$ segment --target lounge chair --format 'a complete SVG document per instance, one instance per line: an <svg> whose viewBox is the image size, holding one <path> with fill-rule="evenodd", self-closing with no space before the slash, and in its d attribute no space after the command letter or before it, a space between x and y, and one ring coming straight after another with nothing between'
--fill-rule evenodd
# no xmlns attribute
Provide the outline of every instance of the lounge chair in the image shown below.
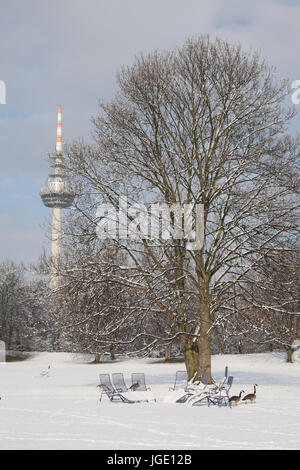
<svg viewBox="0 0 300 470"><path fill-rule="evenodd" d="M125 383L124 377L123 373L113 373L112 375L112 379L114 387L117 392L128 392L128 389Z"/></svg>
<svg viewBox="0 0 300 470"><path fill-rule="evenodd" d="M101 390L100 403L104 393L108 397L111 402L119 402L131 404L136 403L142 403L149 402L149 397L141 396L136 395L131 393L130 395L128 391L124 392L121 392L115 389L112 384L110 378L110 374L100 374L100 385L98 386ZM130 398L135 395L134 399Z"/></svg>
<svg viewBox="0 0 300 470"><path fill-rule="evenodd" d="M206 402L208 406L213 405L223 406L227 406L231 407L231 404L229 396L229 391L232 385L233 381L233 376L229 376L227 379L214 387L208 389L201 393L196 395L190 400L193 406L199 406Z"/></svg>
<svg viewBox="0 0 300 470"><path fill-rule="evenodd" d="M109 374L101 374L99 375L100 381L100 385L97 387L101 388L100 403L102 400L102 398L104 394L108 397L111 402L136 403L135 402L134 400L130 400L126 397L116 390L114 388L111 382Z"/></svg>
<svg viewBox="0 0 300 470"><path fill-rule="evenodd" d="M147 391L151 390L151 388L146 386L145 379L145 374L143 373L132 373L131 377L132 381L132 385L130 386L130 390L135 391Z"/></svg>
<svg viewBox="0 0 300 470"><path fill-rule="evenodd" d="M220 385L219 398L219 403L217 403L220 407L223 403L226 407L227 406L229 405L231 407L230 397L229 396L229 392L232 386L234 378L232 377L234 376L229 376L226 382L221 386Z"/></svg>
<svg viewBox="0 0 300 470"><path fill-rule="evenodd" d="M186 390L187 386L188 376L187 371L177 371L175 377L175 379L174 386L169 388L169 389L174 391L179 389L183 389Z"/></svg>
<svg viewBox="0 0 300 470"><path fill-rule="evenodd" d="M222 380L219 383L213 382L213 386L211 387L210 388L210 393L218 392L220 389L221 388L227 383L228 379L228 366L225 366L224 376Z"/></svg>
<svg viewBox="0 0 300 470"><path fill-rule="evenodd" d="M210 385L210 378L209 374L205 373L203 373L201 377L200 384L201 382L202 386L201 388L199 383L199 386L198 384L196 389L193 385L188 385L186 389L187 393L186 393L175 402L178 403L184 403L186 402L197 394L198 395L206 390L207 386Z"/></svg>

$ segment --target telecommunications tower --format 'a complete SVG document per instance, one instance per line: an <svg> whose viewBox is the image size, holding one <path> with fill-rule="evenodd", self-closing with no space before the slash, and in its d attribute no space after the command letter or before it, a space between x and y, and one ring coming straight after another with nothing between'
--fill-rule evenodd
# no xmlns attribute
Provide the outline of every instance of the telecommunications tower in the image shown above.
<svg viewBox="0 0 300 470"><path fill-rule="evenodd" d="M54 172L49 176L45 186L41 190L40 195L45 206L52 208L52 238L51 247L50 270L50 287L53 288L57 287L59 280L59 268L61 256L61 241L62 219L62 209L70 207L72 205L75 195L72 190L64 175L62 147L61 117L62 109L59 105L58 112L57 133L56 146L56 154L52 157Z"/></svg>

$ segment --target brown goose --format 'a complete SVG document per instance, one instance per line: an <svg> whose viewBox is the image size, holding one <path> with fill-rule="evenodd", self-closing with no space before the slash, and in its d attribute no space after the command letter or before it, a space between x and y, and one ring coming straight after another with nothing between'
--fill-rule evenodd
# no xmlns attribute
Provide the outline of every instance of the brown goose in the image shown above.
<svg viewBox="0 0 300 470"><path fill-rule="evenodd" d="M255 401L256 397L256 387L259 385L255 384L254 385L254 392L246 395L246 396L241 400L246 402L249 401L252 403Z"/></svg>
<svg viewBox="0 0 300 470"><path fill-rule="evenodd" d="M129 389L134 391L138 389L140 386L139 382L132 384L129 388Z"/></svg>
<svg viewBox="0 0 300 470"><path fill-rule="evenodd" d="M241 399L241 397L242 393L246 393L242 390L242 392L241 390L238 396L234 396L230 397L229 401L231 402L229 403L235 403L237 405Z"/></svg>
<svg viewBox="0 0 300 470"><path fill-rule="evenodd" d="M99 384L99 386L98 384L96 388L103 389L104 390L109 388L105 385L101 384Z"/></svg>

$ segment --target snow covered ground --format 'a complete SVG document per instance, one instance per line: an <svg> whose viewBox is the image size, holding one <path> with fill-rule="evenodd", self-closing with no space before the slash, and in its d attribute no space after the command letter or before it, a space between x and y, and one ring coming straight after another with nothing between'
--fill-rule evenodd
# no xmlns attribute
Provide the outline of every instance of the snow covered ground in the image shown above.
<svg viewBox="0 0 300 470"><path fill-rule="evenodd" d="M107 449L111 450L132 449L184 449L300 449L300 364L286 364L280 353L236 356L213 356L213 376L217 380L222 378L225 365L229 366L230 375L235 376L231 394L238 394L241 389L252 393L254 383L258 384L256 404L241 404L231 409L205 406L197 407L163 402L169 391L169 386L174 382L175 372L184 368L182 364L159 364L152 360L132 360L99 365L79 363L71 354L59 353L40 353L23 362L0 364L0 449ZM145 372L148 385L157 399L157 403L126 404L112 403L105 400L99 405L99 392L95 388L99 382L98 373L123 372L129 383L131 372ZM47 369L51 365L50 377L40 376L40 372Z"/></svg>

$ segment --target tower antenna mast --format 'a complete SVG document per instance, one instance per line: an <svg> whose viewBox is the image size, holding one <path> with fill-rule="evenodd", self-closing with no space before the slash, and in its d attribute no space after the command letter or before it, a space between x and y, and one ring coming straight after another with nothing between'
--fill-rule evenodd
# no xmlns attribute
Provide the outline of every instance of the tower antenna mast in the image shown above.
<svg viewBox="0 0 300 470"><path fill-rule="evenodd" d="M45 185L41 190L40 195L45 206L51 208L52 208L52 234L51 247L50 270L50 288L55 289L59 284L59 278L61 258L61 246L62 224L62 209L70 207L74 200L75 195L64 175L62 144L62 108L60 105L58 108L57 130L56 145L56 150L55 154L52 158L53 161L52 166L54 169L54 173L50 174Z"/></svg>

